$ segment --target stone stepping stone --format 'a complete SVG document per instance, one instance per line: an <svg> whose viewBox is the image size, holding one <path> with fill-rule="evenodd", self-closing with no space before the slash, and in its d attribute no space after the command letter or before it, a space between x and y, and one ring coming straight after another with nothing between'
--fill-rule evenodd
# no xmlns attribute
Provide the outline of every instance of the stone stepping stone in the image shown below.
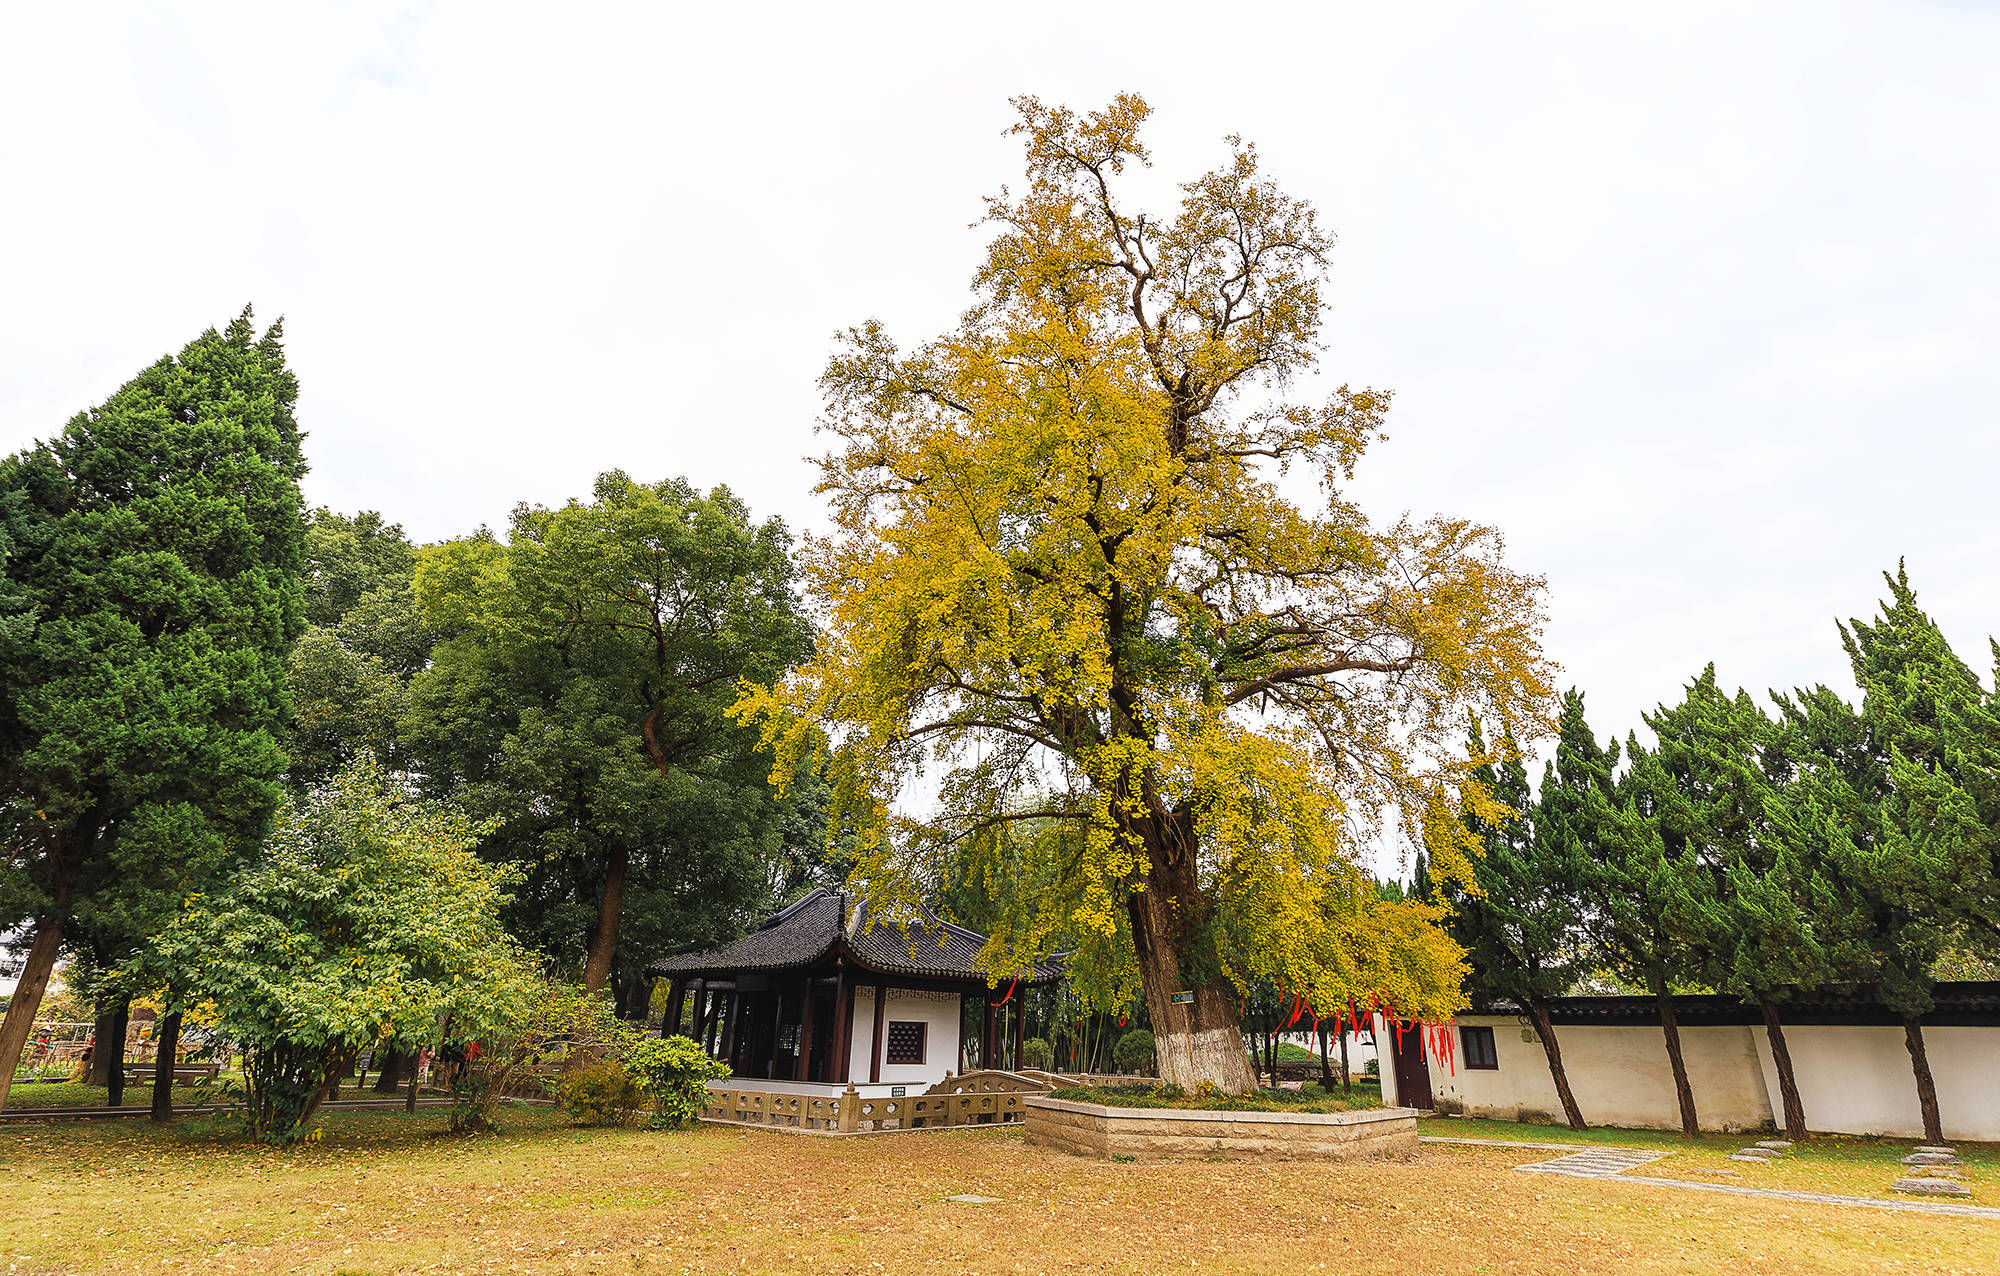
<svg viewBox="0 0 2000 1276"><path fill-rule="evenodd" d="M1901 1158L1903 1164L1915 1166L1959 1165L1963 1164L1962 1160L1954 1154L1946 1152L1932 1152L1920 1151Z"/></svg>
<svg viewBox="0 0 2000 1276"><path fill-rule="evenodd" d="M1778 1158L1783 1153L1760 1146L1751 1146L1739 1149L1736 1155L1768 1160Z"/></svg>
<svg viewBox="0 0 2000 1276"><path fill-rule="evenodd" d="M1732 1161L1760 1164L1770 1164L1773 1159L1767 1156L1739 1154L1732 1154L1725 1159Z"/></svg>
<svg viewBox="0 0 2000 1276"><path fill-rule="evenodd" d="M1792 1142L1783 1140L1758 1141L1755 1146L1781 1153L1790 1149L1794 1146Z"/></svg>
<svg viewBox="0 0 2000 1276"><path fill-rule="evenodd" d="M1947 1179L1932 1177L1898 1179L1891 1187L1895 1191L1913 1194L1944 1196L1970 1196L1970 1189L1965 1185Z"/></svg>
<svg viewBox="0 0 2000 1276"><path fill-rule="evenodd" d="M1943 1166L1918 1167L1913 1177L1933 1176L1942 1178L1957 1179L1963 1177L1963 1172L1958 1168Z"/></svg>
<svg viewBox="0 0 2000 1276"><path fill-rule="evenodd" d="M971 1194L957 1194L944 1199L949 1202L976 1204L999 1203L1002 1198Z"/></svg>
<svg viewBox="0 0 2000 1276"><path fill-rule="evenodd" d="M1932 1153L1955 1154L1955 1148L1949 1146L1931 1145L1919 1145L1913 1150L1918 1153Z"/></svg>

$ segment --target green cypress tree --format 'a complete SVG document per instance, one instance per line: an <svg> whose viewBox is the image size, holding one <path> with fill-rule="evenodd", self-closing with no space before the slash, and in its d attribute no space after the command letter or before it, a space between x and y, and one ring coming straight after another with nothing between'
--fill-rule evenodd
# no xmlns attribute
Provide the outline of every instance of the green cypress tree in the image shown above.
<svg viewBox="0 0 2000 1276"><path fill-rule="evenodd" d="M1823 687L1782 705L1800 741L1794 774L1772 805L1777 833L1800 858L1820 857L1829 885L1817 912L1830 959L1843 981L1860 985L1902 1019L1926 1139L1943 1140L1942 1120L1920 1021L1934 1004L1935 967L1971 927L1988 924L1992 909L1995 793L2000 793L2000 770L1991 746L1990 698L1919 605L1901 569L1886 579L1891 593L1874 624L1851 620L1840 632L1864 700L1859 714Z"/></svg>
<svg viewBox="0 0 2000 1276"><path fill-rule="evenodd" d="M1592 873L1596 903L1591 922L1598 944L1611 966L1623 977L1646 988L1656 998L1683 1131L1692 1138L1700 1135L1698 1115L1680 1040L1672 986L1696 976L1699 965L1690 960L1690 942L1711 943L1717 913L1712 882L1704 872L1689 833L1698 821L1692 798L1676 782L1673 754L1645 748L1633 734L1627 737L1628 766L1611 795L1593 792L1589 809L1597 816L1601 850Z"/></svg>
<svg viewBox="0 0 2000 1276"><path fill-rule="evenodd" d="M25 889L0 924L34 923L30 968L0 1030L0 1105L65 932L87 932L97 949L144 938L232 852L258 843L282 794L285 655L302 628L301 435L293 414L298 385L285 364L278 324L259 337L248 313L146 369L99 407L74 417L59 436L0 462L0 516L8 520L7 592L25 603L0 680L0 816L9 846L21 849Z"/></svg>
<svg viewBox="0 0 2000 1276"><path fill-rule="evenodd" d="M1451 912L1447 924L1452 937L1467 950L1468 992L1481 998L1506 997L1521 1005L1540 1039L1568 1124L1578 1130L1588 1128L1568 1081L1548 1001L1565 993L1588 968L1590 956L1584 931L1581 886L1588 868L1567 855L1580 841L1541 827L1517 744L1503 735L1494 761L1479 768L1478 777L1516 816L1496 826L1467 813L1466 824L1480 837L1485 853L1474 863L1474 892L1449 884L1444 887ZM1563 701L1559 755L1572 769L1560 778L1552 764L1543 785L1551 795L1567 781L1585 786L1596 782L1588 768L1578 773L1574 764L1592 756L1596 744L1584 719L1582 696L1573 689ZM1469 744L1472 757L1488 755L1476 723Z"/></svg>
<svg viewBox="0 0 2000 1276"><path fill-rule="evenodd" d="M1812 867L1772 837L1765 811L1773 789L1766 760L1782 755L1777 728L1745 691L1728 696L1718 688L1713 664L1687 686L1682 702L1645 718L1659 741L1647 768L1634 774L1658 787L1652 801L1665 836L1706 880L1670 897L1674 906L1665 919L1681 947L1683 969L1692 980L1757 1004L1764 1020L1780 1088L1782 1118L1788 1138L1798 1141L1808 1136L1803 1107L1782 1026L1781 1003L1799 991L1823 985L1831 976L1826 954L1815 933L1808 901L1813 895Z"/></svg>

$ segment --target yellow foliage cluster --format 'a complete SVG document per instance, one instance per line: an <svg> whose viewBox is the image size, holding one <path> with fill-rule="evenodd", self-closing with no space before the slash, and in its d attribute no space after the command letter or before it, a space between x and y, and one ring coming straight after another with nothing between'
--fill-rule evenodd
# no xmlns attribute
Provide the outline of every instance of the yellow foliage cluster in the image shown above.
<svg viewBox="0 0 2000 1276"><path fill-rule="evenodd" d="M1233 981L1264 977L1330 1006L1355 993L1384 992L1415 1013L1456 1007L1459 956L1422 905L1377 906L1358 852L1392 827L1427 847L1442 878L1461 878L1474 850L1460 812L1501 815L1461 745L1473 715L1528 741L1545 731L1551 672L1540 651L1540 580L1507 567L1497 531L1451 518L1375 527L1344 493L1357 461L1380 436L1387 394L1342 386L1317 406L1286 402L1281 393L1315 364L1328 236L1311 209L1262 177L1254 148L1234 138L1228 163L1184 185L1178 211L1155 221L1119 197L1127 166L1145 163L1143 100L1128 96L1089 116L1020 100L1029 187L988 201L997 234L957 328L906 354L875 324L851 330L822 378L835 450L820 463L839 531L810 547L808 573L826 612L817 657L777 687L747 687L736 712L761 721L781 779L831 739L839 821L864 847L862 875L878 893L915 895L947 854L1002 860L1023 894L988 955L1002 974L1060 941L1104 968L1102 996L1130 995L1130 901L1162 864L1161 829L1191 821L1198 834L1201 940ZM898 793L927 768L938 776L937 814L922 821L899 812Z"/></svg>

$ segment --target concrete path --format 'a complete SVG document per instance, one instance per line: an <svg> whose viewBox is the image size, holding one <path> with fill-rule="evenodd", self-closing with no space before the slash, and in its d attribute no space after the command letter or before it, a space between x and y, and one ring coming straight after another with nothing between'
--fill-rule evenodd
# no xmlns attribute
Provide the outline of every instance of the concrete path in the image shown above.
<svg viewBox="0 0 2000 1276"><path fill-rule="evenodd" d="M1604 1146L1524 1142L1436 1136L1420 1136L1423 1143L1559 1151L1566 1155L1515 1167L1518 1172L1541 1173L1750 1197L1905 1212L2000 1220L2000 1209L1948 1202L1867 1198L1658 1177L1631 1175L1626 1171L1672 1155L1664 1151Z"/></svg>

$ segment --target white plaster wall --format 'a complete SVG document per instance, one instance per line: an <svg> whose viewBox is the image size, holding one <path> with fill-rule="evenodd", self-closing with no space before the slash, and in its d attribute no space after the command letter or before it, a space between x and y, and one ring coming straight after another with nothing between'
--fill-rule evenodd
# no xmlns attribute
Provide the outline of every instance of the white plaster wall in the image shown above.
<svg viewBox="0 0 2000 1276"><path fill-rule="evenodd" d="M933 1085L958 1068L960 1049L961 995L892 988L887 989L885 1022L919 1020L929 1024L926 1034L926 1061L923 1065L883 1064L879 1075L882 1085ZM869 1082L874 1022L874 988L865 986L853 989L849 1077L858 1087Z"/></svg>
<svg viewBox="0 0 2000 1276"><path fill-rule="evenodd" d="M1809 1128L1830 1132L1922 1138L1922 1126L1913 1073L1901 1026L1787 1026L1784 1031ZM2000 1027L1926 1027L1923 1033L1946 1139L2000 1142ZM1764 1031L1755 1030L1760 1069L1770 1094L1779 1095L1776 1069Z"/></svg>
<svg viewBox="0 0 2000 1276"><path fill-rule="evenodd" d="M1586 1121L1595 1126L1679 1129L1679 1114L1662 1032L1657 1026L1559 1026L1556 1030L1571 1088ZM1429 1054L1433 1093L1446 1111L1456 1106L1472 1117L1561 1122L1562 1109L1541 1043L1532 1030L1513 1017L1465 1015L1457 1023L1493 1027L1498 1070L1466 1069L1461 1047L1454 1070L1432 1050ZM1773 1110L1752 1031L1748 1026L1682 1027L1681 1042L1698 1113L1703 1129L1738 1130L1762 1127L1771 1121Z"/></svg>

